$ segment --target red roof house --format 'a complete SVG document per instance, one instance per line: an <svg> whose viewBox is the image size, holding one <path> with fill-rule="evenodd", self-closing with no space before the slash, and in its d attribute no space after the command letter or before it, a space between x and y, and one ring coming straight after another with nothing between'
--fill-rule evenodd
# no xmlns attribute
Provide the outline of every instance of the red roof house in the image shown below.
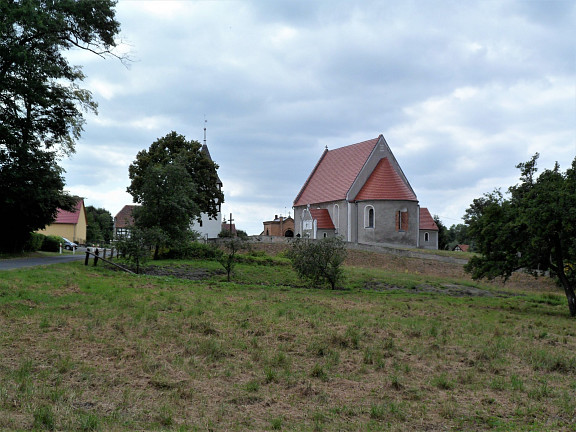
<svg viewBox="0 0 576 432"><path fill-rule="evenodd" d="M63 237L73 242L80 244L84 244L86 242L87 218L83 198L78 198L74 211L69 211L58 209L58 213L56 218L52 224L46 226L44 230L40 230L37 232L47 235L51 235Z"/></svg>
<svg viewBox="0 0 576 432"><path fill-rule="evenodd" d="M332 150L325 150L294 201L295 228L297 235L314 238L321 236L336 235L343 237L347 241L359 243L375 243L419 247L431 247L438 242L427 242L421 245L420 239L421 221L425 222L430 236L433 231L429 222L433 220L426 209L422 216L417 197L414 191L383 136Z"/></svg>

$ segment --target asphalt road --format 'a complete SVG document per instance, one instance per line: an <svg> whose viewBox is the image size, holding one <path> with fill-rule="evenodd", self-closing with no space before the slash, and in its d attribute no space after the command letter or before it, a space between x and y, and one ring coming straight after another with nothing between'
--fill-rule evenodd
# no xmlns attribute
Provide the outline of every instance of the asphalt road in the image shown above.
<svg viewBox="0 0 576 432"><path fill-rule="evenodd" d="M85 253L78 252L74 255L70 254L64 254L57 256L36 257L9 259L0 259L0 271L7 270L29 267L49 265L68 262L77 260L81 260L85 258Z"/></svg>

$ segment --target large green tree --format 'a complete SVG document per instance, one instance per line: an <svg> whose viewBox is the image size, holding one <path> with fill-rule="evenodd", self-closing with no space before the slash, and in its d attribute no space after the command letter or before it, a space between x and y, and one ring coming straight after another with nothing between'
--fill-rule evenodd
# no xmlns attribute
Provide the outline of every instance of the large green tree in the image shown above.
<svg viewBox="0 0 576 432"><path fill-rule="evenodd" d="M64 191L63 171L58 165L59 158L74 151L75 142L79 137L84 123L83 112L97 110L90 93L78 85L85 78L80 68L69 63L64 53L73 48L87 50L101 56L109 55L116 44L115 37L119 30L119 24L114 17L115 0L1 0L0 5L0 179L2 183L0 190L1 221L3 226L10 226L0 244L0 249L14 251L21 250L31 231L42 228L53 221L58 207L72 209L73 201Z"/></svg>
<svg viewBox="0 0 576 432"><path fill-rule="evenodd" d="M499 189L474 200L470 208L466 211L465 220L469 227L469 234L475 239L476 251L481 254L471 258L465 269L476 279L501 277L508 278L517 270L523 269L535 275L549 270L557 277L567 297L570 314L576 317L576 298L574 289L576 279L576 157L570 169L563 173L557 163L554 168L546 170L536 176L538 153L530 161L517 165L521 172L520 183L510 188L507 197Z"/></svg>
<svg viewBox="0 0 576 432"><path fill-rule="evenodd" d="M172 132L153 143L148 150L141 151L129 168L130 185L127 189L135 202L142 205L134 210L135 226L145 230L153 230L157 233L155 244L155 258L157 258L160 246L178 246L189 238L191 223L195 220L200 220L201 213L206 213L211 217L217 217L219 207L223 201L223 195L218 185L217 166L201 149L201 145L196 141L187 141L184 136Z"/></svg>

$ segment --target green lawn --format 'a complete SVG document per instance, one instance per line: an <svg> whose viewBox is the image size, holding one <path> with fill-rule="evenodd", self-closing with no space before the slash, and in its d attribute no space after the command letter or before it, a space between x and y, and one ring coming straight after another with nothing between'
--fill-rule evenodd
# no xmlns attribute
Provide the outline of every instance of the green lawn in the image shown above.
<svg viewBox="0 0 576 432"><path fill-rule="evenodd" d="M499 285L478 285L466 278L407 271L413 261L403 259L403 269L347 267L345 289L333 291L308 287L297 279L285 259L239 264L232 283L226 283L217 262L165 262L163 266L185 275L203 269L212 275L206 280L185 280L170 276L134 276L79 262L33 269L0 272L0 430L240 430L398 430L484 430L576 430L576 322L569 317L565 297L547 281L523 283L522 277L510 288ZM452 286L480 289L491 296L456 296L443 292Z"/></svg>

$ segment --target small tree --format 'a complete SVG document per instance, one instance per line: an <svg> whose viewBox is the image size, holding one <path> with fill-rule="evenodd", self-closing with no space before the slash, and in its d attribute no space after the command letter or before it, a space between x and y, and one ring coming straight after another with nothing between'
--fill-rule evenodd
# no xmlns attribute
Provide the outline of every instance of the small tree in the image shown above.
<svg viewBox="0 0 576 432"><path fill-rule="evenodd" d="M223 244L225 249L218 258L219 263L223 266L227 273L227 281L230 282L231 280L231 275L236 265L236 256L237 252L238 252L246 247L245 239L238 237L229 237Z"/></svg>
<svg viewBox="0 0 576 432"><path fill-rule="evenodd" d="M326 283L330 285L331 289L335 289L337 284L343 281L343 270L342 266L347 254L344 241L340 237L324 238L318 241L304 240L298 240L294 242L291 250L289 251L288 256L292 262L292 266L301 278L309 280L312 285L314 285Z"/></svg>
<svg viewBox="0 0 576 432"><path fill-rule="evenodd" d="M155 238L151 238L158 234L143 230L137 227L131 227L129 236L121 237L117 242L117 248L124 258L125 258L136 267L136 273L139 274L141 265L146 263L150 257L150 245L155 244Z"/></svg>

